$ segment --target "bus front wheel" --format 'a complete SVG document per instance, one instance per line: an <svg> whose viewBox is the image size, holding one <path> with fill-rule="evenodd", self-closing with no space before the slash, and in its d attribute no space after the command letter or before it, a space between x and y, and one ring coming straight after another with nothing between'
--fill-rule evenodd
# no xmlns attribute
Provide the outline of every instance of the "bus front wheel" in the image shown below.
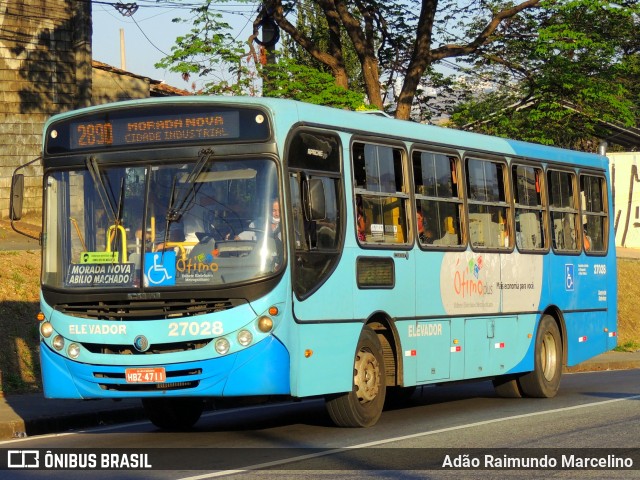
<svg viewBox="0 0 640 480"><path fill-rule="evenodd" d="M144 410L148 418L156 427L167 430L186 430L192 427L199 419L204 409L204 403L202 398L174 397L172 398L143 398L142 402Z"/></svg>
<svg viewBox="0 0 640 480"><path fill-rule="evenodd" d="M382 347L376 334L370 327L364 327L361 333L355 355L353 379L353 386L350 392L328 397L326 401L327 410L331 418L336 425L344 427L368 427L374 425L380 417L384 406L386 389L384 362Z"/></svg>
<svg viewBox="0 0 640 480"><path fill-rule="evenodd" d="M562 371L562 360L563 356L561 334L555 321L550 315L544 315L541 320L537 331L535 345L534 366L534 370L521 376L518 381L523 394L528 397L547 398L553 397L557 394L560 383Z"/></svg>

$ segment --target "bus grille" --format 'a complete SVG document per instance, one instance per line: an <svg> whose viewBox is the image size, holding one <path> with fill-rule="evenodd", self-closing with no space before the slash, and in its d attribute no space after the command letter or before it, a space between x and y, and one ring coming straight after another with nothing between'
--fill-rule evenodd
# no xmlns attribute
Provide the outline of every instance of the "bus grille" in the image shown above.
<svg viewBox="0 0 640 480"><path fill-rule="evenodd" d="M157 383L137 383L133 384L127 383L97 383L102 390L117 391L126 392L179 390L193 388L199 385L199 380L186 380L188 381ZM172 371L167 372L167 380L178 377L193 376L202 374L202 369L192 369L188 370ZM124 382L125 377L125 373L101 372L94 372L93 376L97 379L112 379L119 380Z"/></svg>
<svg viewBox="0 0 640 480"><path fill-rule="evenodd" d="M82 346L92 353L99 354L122 355L138 355L163 354L197 350L206 347L213 339L200 339L181 342L157 344L151 344L148 350L144 352L139 352L130 344L108 344L82 343Z"/></svg>
<svg viewBox="0 0 640 480"><path fill-rule="evenodd" d="M195 388L199 385L199 381L192 381L188 382L181 382L157 384L98 384L101 389L104 390L126 392L155 391L180 390Z"/></svg>
<svg viewBox="0 0 640 480"><path fill-rule="evenodd" d="M71 316L90 319L107 320L140 320L163 319L193 316L227 310L245 302L244 300L228 299L151 299L133 299L135 300L113 301L78 302L55 305L56 310Z"/></svg>

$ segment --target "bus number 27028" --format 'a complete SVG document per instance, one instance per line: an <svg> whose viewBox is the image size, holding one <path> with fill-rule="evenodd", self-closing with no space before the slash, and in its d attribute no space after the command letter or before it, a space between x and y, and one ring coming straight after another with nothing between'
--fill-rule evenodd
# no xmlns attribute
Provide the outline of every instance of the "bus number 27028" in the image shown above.
<svg viewBox="0 0 640 480"><path fill-rule="evenodd" d="M213 322L173 322L168 325L169 331L168 336L172 337L189 335L192 336L197 336L222 335L224 331L222 322L218 321Z"/></svg>

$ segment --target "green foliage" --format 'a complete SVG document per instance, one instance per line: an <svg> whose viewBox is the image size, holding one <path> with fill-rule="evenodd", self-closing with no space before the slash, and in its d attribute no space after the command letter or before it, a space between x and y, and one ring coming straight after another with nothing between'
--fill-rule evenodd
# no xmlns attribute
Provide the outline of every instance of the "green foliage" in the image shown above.
<svg viewBox="0 0 640 480"><path fill-rule="evenodd" d="M515 37L505 42L500 49L486 50L487 57L495 60L485 67L495 69L498 65L517 76L518 80L502 85L489 94L458 107L451 119L458 126L472 124L477 131L570 148L593 150L597 149L600 121L616 122L628 126L638 125L638 41L635 33L639 28L638 5L604 2L597 0L558 0L547 2L543 10L529 20L539 25L538 34L527 43Z"/></svg>
<svg viewBox="0 0 640 480"><path fill-rule="evenodd" d="M298 64L294 60L282 57L277 64L265 66L265 75L268 76L270 85L269 96L273 97L293 99L309 103L351 110L365 109L364 94L342 88L336 85L332 75L309 66Z"/></svg>
<svg viewBox="0 0 640 480"><path fill-rule="evenodd" d="M199 78L205 79L203 84L198 88L193 88L203 93L232 94L251 94L255 88L255 76L246 62L246 46L232 35L232 28L223 18L223 14L212 8L215 4L221 2L214 0L205 0L202 5L192 10L193 17L187 20L174 18L173 22L191 24L192 28L188 34L178 37L170 55L155 64L156 68L163 68L181 74L185 80L189 80L194 75ZM225 72L225 76L221 76L221 72Z"/></svg>

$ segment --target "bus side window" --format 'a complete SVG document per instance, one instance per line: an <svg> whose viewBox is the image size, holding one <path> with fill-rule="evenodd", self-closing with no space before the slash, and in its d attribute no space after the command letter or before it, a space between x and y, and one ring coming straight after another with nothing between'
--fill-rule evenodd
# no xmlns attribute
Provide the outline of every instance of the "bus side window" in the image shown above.
<svg viewBox="0 0 640 480"><path fill-rule="evenodd" d="M457 157L442 153L423 151L414 151L412 155L412 162L414 177L414 188L416 200L416 218L422 218L422 225L418 225L416 230L419 245L423 247L449 247L460 246L462 242L460 223L462 201L459 197L457 175Z"/></svg>
<svg viewBox="0 0 640 480"><path fill-rule="evenodd" d="M601 253L606 252L607 248L606 235L606 225L608 225L608 215L605 202L606 194L606 186L605 179L599 176L582 174L580 177L580 199L582 215L582 237L583 247L586 252L593 253Z"/></svg>
<svg viewBox="0 0 640 480"><path fill-rule="evenodd" d="M407 217L409 196L408 189L405 185L405 155L401 149L388 146L365 143L354 143L352 153L356 203L361 202L362 208L361 212L366 224L363 238L360 234L358 240L362 243L385 245L389 244L410 243ZM357 222L357 214L353 221Z"/></svg>
<svg viewBox="0 0 640 480"><path fill-rule="evenodd" d="M512 165L512 178L515 201L515 213L516 245L519 250L538 251L546 250L545 235L545 211L543 201L541 181L542 177L542 168L526 165Z"/></svg>
<svg viewBox="0 0 640 480"><path fill-rule="evenodd" d="M582 231L577 228L578 213L575 195L575 173L566 171L550 170L546 173L549 187L549 206L551 217L551 222L552 236L554 244L554 249L559 252L570 252L574 253L578 251L577 233Z"/></svg>
<svg viewBox="0 0 640 480"><path fill-rule="evenodd" d="M494 161L472 158L467 158L468 207L469 211L469 236L472 247L480 249L511 249L510 221L511 215L511 205L507 202L505 185L507 172L505 163L498 161Z"/></svg>

